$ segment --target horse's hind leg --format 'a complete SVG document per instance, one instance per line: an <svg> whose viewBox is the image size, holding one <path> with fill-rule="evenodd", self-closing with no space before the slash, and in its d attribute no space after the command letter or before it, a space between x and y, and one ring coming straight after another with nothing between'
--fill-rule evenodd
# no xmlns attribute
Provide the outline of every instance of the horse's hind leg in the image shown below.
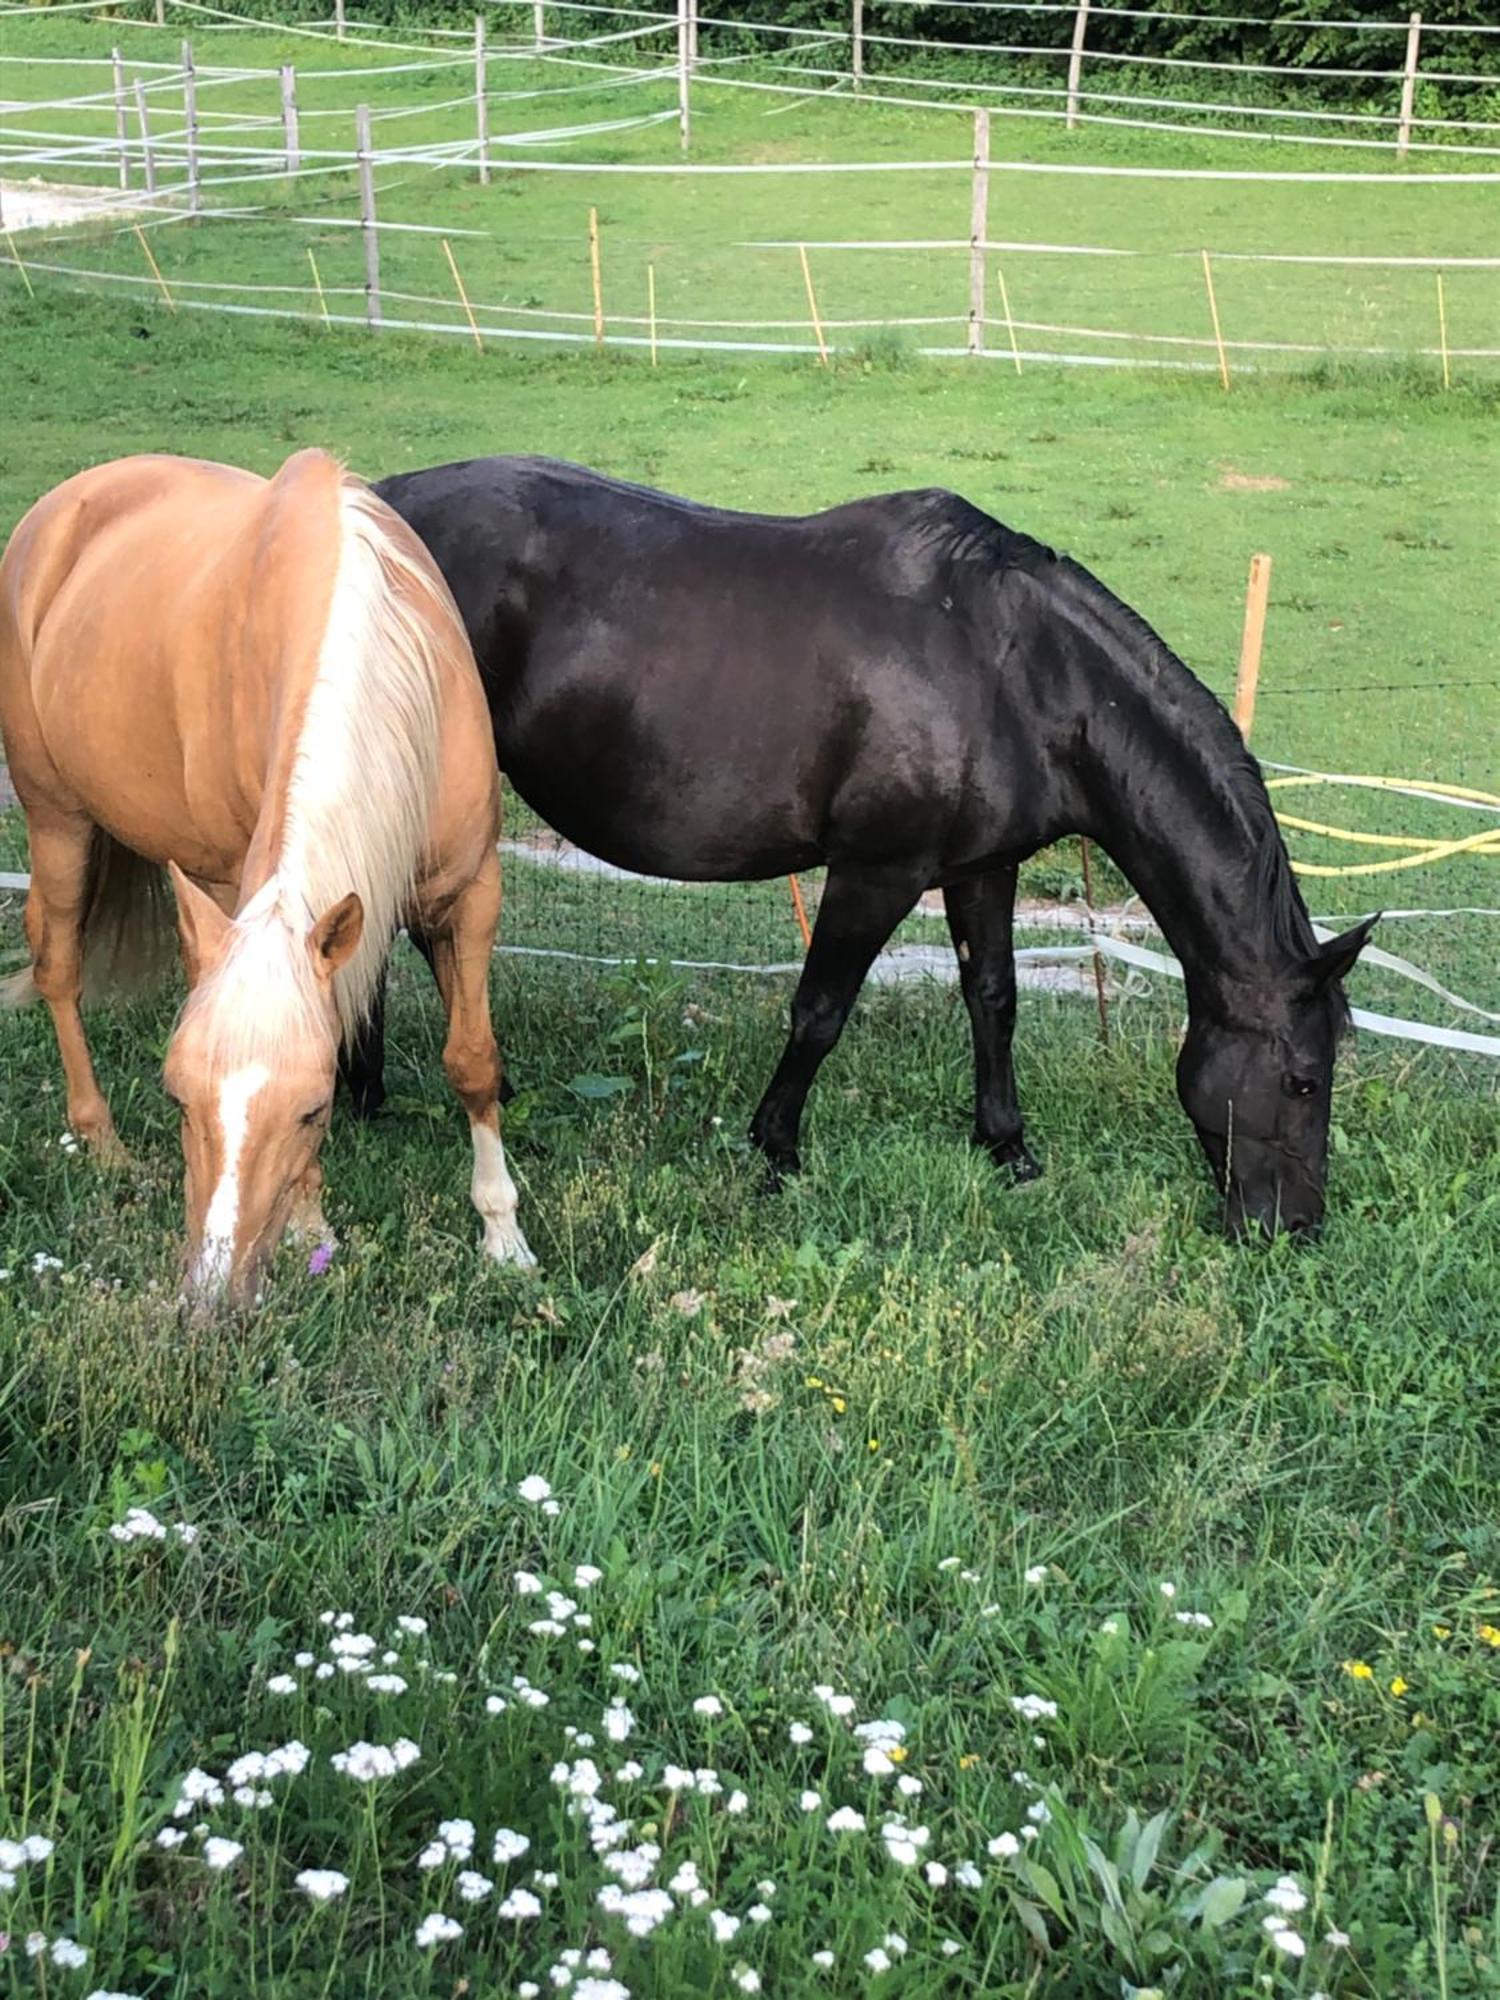
<svg viewBox="0 0 1500 2000"><path fill-rule="evenodd" d="M95 1076L81 1016L86 918L91 887L90 855L94 829L88 818L33 809L28 812L31 882L25 913L25 928L32 959L34 984L51 1013L66 1081L68 1122L102 1164L119 1165L128 1160Z"/></svg>
<svg viewBox="0 0 1500 2000"><path fill-rule="evenodd" d="M830 867L805 963L792 1003L790 1039L752 1122L750 1139L767 1157L773 1179L799 1170L798 1142L804 1102L821 1063L836 1045L871 964L924 889L931 876L925 865L918 869L871 869Z"/></svg>
<svg viewBox="0 0 1500 2000"><path fill-rule="evenodd" d="M349 1090L354 1116L363 1119L375 1117L387 1098L384 1080L385 1047L384 1026L388 965L380 975L367 1016L339 1058L340 1075ZM409 938L435 975L434 947L425 932L411 928ZM507 1075L502 1073L498 1102L503 1105L515 1095Z"/></svg>
<svg viewBox="0 0 1500 2000"><path fill-rule="evenodd" d="M448 1015L448 1033L444 1051L444 1072L469 1117L474 1153L471 1195L484 1227L483 1248L496 1261L530 1269L537 1263L517 1220L517 1194L507 1166L499 1128L497 1101L502 1068L490 1016L489 972L500 907L501 891L499 857L491 848L475 877L454 901L441 929L431 935L433 967Z"/></svg>
<svg viewBox="0 0 1500 2000"><path fill-rule="evenodd" d="M1012 1060L1017 1001L1013 937L1013 916L1017 868L1003 867L944 889L945 911L959 962L961 989L971 1019L975 1064L975 1140L998 1164L1009 1167L1019 1181L1037 1177L1042 1170L1024 1142Z"/></svg>

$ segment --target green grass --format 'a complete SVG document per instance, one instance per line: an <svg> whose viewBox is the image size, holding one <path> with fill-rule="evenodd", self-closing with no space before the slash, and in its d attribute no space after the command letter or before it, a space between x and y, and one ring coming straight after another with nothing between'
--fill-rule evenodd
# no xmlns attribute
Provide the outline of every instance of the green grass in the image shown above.
<svg viewBox="0 0 1500 2000"><path fill-rule="evenodd" d="M1176 997L1124 1000L1102 1051L1085 1008L1026 997L1020 1082L1046 1179L1016 1191L965 1145L969 1053L953 993L869 994L811 1103L804 1180L770 1201L739 1138L778 1050L784 992L773 983L503 961L495 1015L520 1089L506 1133L542 1278L522 1283L478 1268L461 1121L442 1088L436 1001L403 956L391 1022L391 1112L370 1129L336 1120L326 1158L339 1253L320 1279L288 1252L251 1319L193 1327L175 1315L181 1164L158 1074L171 1000L93 1015L95 1057L137 1167L108 1177L65 1148L56 1050L42 1015L0 1024L0 1838L55 1839L0 1897L0 1994L123 1991L159 1999L548 1992L562 1951L605 1949L632 1996L733 1995L742 1962L775 1994L1186 1995L1482 1996L1500 1990L1493 1800L1500 1782L1500 1552L1495 1523L1496 1090L1491 1068L1362 1038L1340 1060L1328 1226L1317 1248L1232 1249L1172 1090ZM79 464L162 447L270 467L301 443L328 443L369 474L495 449L550 451L731 504L810 508L883 486L939 482L1079 555L1144 612L1220 693L1231 684L1248 554L1276 558L1257 746L1290 761L1495 785L1493 401L1474 381L1443 397L1426 370L1207 381L846 359L839 366L547 356L213 320L45 285L36 301L1 281L0 531ZM782 891L581 893L519 864L509 871L508 938L587 949L789 954ZM712 1898L638 1941L597 1900L609 1877L549 1772L583 1755L611 1774L604 1790L671 1881L691 1858ZM245 1849L224 1873L156 1844L187 1773L297 1738L312 1755L263 1813L224 1803L204 1819ZM1317 889L1320 906L1496 904L1489 861ZM1387 942L1497 1006L1491 924L1391 925ZM403 1694L292 1664L338 1610L398 1656ZM822 1682L907 1729L897 1773L867 1775L860 1747L810 1690ZM414 1865L443 1818L473 1819L488 1901ZM408 1736L421 1760L368 1791L329 1766L335 1751ZM1308 813L1399 831L1448 829L1456 815L1341 797ZM1298 1876L1305 1961L1275 1949L1262 1897L1284 1871ZM926 1828L944 1883L888 1854L879 1826L893 1810ZM199 1527L193 1546L110 1540L131 1505ZM571 1597L593 1627L533 1635L547 1598L516 1593L518 1570ZM25 1957L26 1932L78 1937L93 1956L80 1974ZM1355 999L1448 1018L1438 1002L1361 971ZM510 248L539 262L549 183L534 178ZM1201 217L1123 198L1116 219L1165 237ZM345 1871L347 1896L318 1910L292 1884L304 1866ZM221 255L208 228L156 234L182 260ZM438 1909L467 1928L428 1957L413 1934ZM716 1945L706 1908L742 1918L760 1902L772 1915ZM717 1797L666 1780L667 1765L719 1772ZM530 1836L524 1860L490 1863L496 1827ZM1329 227L1353 241L1353 196L1328 189ZM541 1897L534 1920L496 1914L517 1883ZM623 1693L636 1728L617 1746L601 1717ZM530 1474L555 1488L555 1518L517 1496ZM1033 889L1067 886L1074 858L1038 863ZM825 1831L838 1806L866 1815L864 1835ZM25 854L16 817L0 824L6 866ZM62 43L109 30L25 25Z"/></svg>

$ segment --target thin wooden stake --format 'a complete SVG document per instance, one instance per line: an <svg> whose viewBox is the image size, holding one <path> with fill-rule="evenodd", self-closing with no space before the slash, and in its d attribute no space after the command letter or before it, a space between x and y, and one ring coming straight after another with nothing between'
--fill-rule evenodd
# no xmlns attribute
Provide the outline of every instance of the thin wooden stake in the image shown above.
<svg viewBox="0 0 1500 2000"><path fill-rule="evenodd" d="M483 347L481 333L474 314L455 258L447 238L442 238L442 246L469 323L477 347L482 353Z"/></svg>
<svg viewBox="0 0 1500 2000"><path fill-rule="evenodd" d="M195 71L191 39L184 39L182 45L183 87L190 211L197 212L201 209L201 196L198 149L198 128Z"/></svg>
<svg viewBox="0 0 1500 2000"><path fill-rule="evenodd" d="M178 310L142 227L138 223L133 226L153 276L162 293L165 303L174 314Z"/></svg>
<svg viewBox="0 0 1500 2000"><path fill-rule="evenodd" d="M1015 372L1019 377L1023 372L1021 358L1019 352L1014 322L1003 268L997 268L997 277Z"/></svg>
<svg viewBox="0 0 1500 2000"><path fill-rule="evenodd" d="M970 354L983 351L986 284L986 260L990 118L987 110L977 110L974 115L974 142L971 191L970 282L967 347Z"/></svg>
<svg viewBox="0 0 1500 2000"><path fill-rule="evenodd" d="M485 22L483 15L476 14L474 25L475 99L477 140L479 157L479 178L482 186L490 183L488 111L486 69Z"/></svg>
<svg viewBox="0 0 1500 2000"><path fill-rule="evenodd" d="M1110 1041L1110 1031L1105 977L1102 954L1096 948L1092 959L1101 1039L1101 1043L1107 1047ZM1094 918L1094 903L1090 843L1087 837L1080 837L1080 845L1086 909L1092 937Z"/></svg>
<svg viewBox="0 0 1500 2000"><path fill-rule="evenodd" d="M1400 102L1396 153L1398 160L1406 157L1410 143L1422 24L1422 15L1414 11L1409 18L1408 33Z"/></svg>
<svg viewBox="0 0 1500 2000"><path fill-rule="evenodd" d="M854 92L860 92L863 86L864 60L863 0L851 0L851 70Z"/></svg>
<svg viewBox="0 0 1500 2000"><path fill-rule="evenodd" d="M1247 590L1245 614L1234 701L1234 719L1245 741L1249 741L1254 717L1267 612L1272 560L1268 554L1255 554L1251 562Z"/></svg>
<svg viewBox="0 0 1500 2000"><path fill-rule="evenodd" d="M325 328L331 329L331 321L327 302L313 248L309 245L306 250L310 265Z"/></svg>
<svg viewBox="0 0 1500 2000"><path fill-rule="evenodd" d="M802 938L804 954L810 947L812 933L807 916L798 876L793 873L788 876L788 880L794 912Z"/></svg>
<svg viewBox="0 0 1500 2000"><path fill-rule="evenodd" d="M154 196L157 188L154 151L150 130L147 101L142 81L137 77L132 84L143 156L145 187L148 196Z"/></svg>
<svg viewBox="0 0 1500 2000"><path fill-rule="evenodd" d="M689 0L677 0L678 52L677 69L680 146L685 153L689 148L691 133L691 117L689 79L690 75L690 31Z"/></svg>
<svg viewBox="0 0 1500 2000"><path fill-rule="evenodd" d="M296 92L296 75L294 66L289 64L280 67L280 86L284 139L285 168L288 175L296 175L300 169L300 144L299 117Z"/></svg>
<svg viewBox="0 0 1500 2000"><path fill-rule="evenodd" d="M1071 130L1076 128L1079 116L1082 65L1090 0L1079 0L1074 25L1067 76L1066 129Z"/></svg>
<svg viewBox="0 0 1500 2000"><path fill-rule="evenodd" d="M119 185L123 189L129 188L129 162L126 85L123 56L118 46L111 50L118 158Z"/></svg>
<svg viewBox="0 0 1500 2000"><path fill-rule="evenodd" d="M379 243L374 193L370 110L368 105L359 105L356 112L356 132L361 219L365 251L367 322L373 329L381 324Z"/></svg>
<svg viewBox="0 0 1500 2000"><path fill-rule="evenodd" d="M602 349L605 344L605 325L603 301L599 227L596 207L591 207L589 211L589 243L593 296L594 320L594 335L596 346Z"/></svg>
<svg viewBox="0 0 1500 2000"><path fill-rule="evenodd" d="M1218 357L1218 363L1221 385L1226 392L1230 389L1230 372L1227 354L1221 328L1209 252L1205 247L1202 251L1202 263Z"/></svg>
<svg viewBox="0 0 1500 2000"><path fill-rule="evenodd" d="M11 258L22 279L29 297L35 298L35 291L27 269L21 257L9 227L4 227L4 234Z"/></svg>
<svg viewBox="0 0 1500 2000"><path fill-rule="evenodd" d="M648 299L651 366L658 366L656 288L654 265L648 262Z"/></svg>
<svg viewBox="0 0 1500 2000"><path fill-rule="evenodd" d="M829 356L805 244L799 246L799 253L809 307L819 351L821 365L825 368L830 367Z"/></svg>
<svg viewBox="0 0 1500 2000"><path fill-rule="evenodd" d="M1451 383L1446 310L1444 276L1440 270L1436 277L1443 378L1444 391L1451 389Z"/></svg>

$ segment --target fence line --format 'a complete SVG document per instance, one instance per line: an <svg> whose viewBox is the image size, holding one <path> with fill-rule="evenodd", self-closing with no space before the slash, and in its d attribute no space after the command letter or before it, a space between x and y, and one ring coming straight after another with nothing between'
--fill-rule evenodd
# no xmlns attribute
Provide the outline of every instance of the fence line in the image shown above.
<svg viewBox="0 0 1500 2000"><path fill-rule="evenodd" d="M1041 96L1055 100L1070 126L1079 119L1133 126L1131 120L1079 108L1089 102L1158 111L1177 109L1197 116L1226 111L1251 120L1395 126L1394 136L1372 139L1175 124L1160 118L1144 118L1139 127L1221 140L1250 137L1272 142L1393 148L1399 158L1412 149L1411 131L1469 132L1495 130L1494 121L1414 117L1412 79L1493 86L1497 79L1474 71L1417 69L1415 43L1409 43L1405 68L1373 71L1329 65L1252 62L1086 49L1087 60L1168 72L1248 73L1303 79L1314 86L1332 80L1402 83L1401 108L1388 113L1286 105L1238 107L1206 104L1202 101L1083 89L1077 74L1078 50L1068 46L959 42L943 38L885 33L862 27L847 70L799 70L795 74L858 86L860 102L923 105L924 99L892 96L892 89L980 93L995 97ZM863 61L864 47L966 54L977 59L1003 57L1029 62L1070 58L1069 83L1053 85L922 77L910 73L873 75ZM567 11L630 23L626 27L583 38L549 37L543 48L527 42L489 45L494 59L567 63L569 50L597 50L671 32L677 17L664 11L575 2ZM697 50L696 27L730 30L749 37L779 38L785 48L822 48L851 41L851 30L796 28L778 22L740 21L694 14L691 69L695 84L752 87L751 79L730 79L718 73L724 65L748 59ZM361 32L354 46L423 55L424 62L303 72L307 76L342 78L468 64L471 59L426 42L393 39ZM172 0L177 9L211 24L211 32L250 29L350 47L349 41L320 28L232 14L203 0ZM1156 15L1144 10L1094 5L1078 8L1062 0L1049 7L989 0L988 11L1053 12L1091 18L1147 16L1154 19L1211 20L1218 17ZM1328 22L1329 27L1409 33L1409 23ZM1422 32L1482 32L1484 24L1427 24ZM66 7L8 10L0 18L85 11ZM1478 154L1496 149L1427 141L1427 149ZM1005 116L1054 116L1009 103L994 107ZM756 82L753 87L803 96L794 86ZM935 101L929 108L974 108ZM148 25L122 13L120 24ZM444 36L459 32L430 29L416 32ZM513 0L486 0L486 5L513 4Z"/></svg>

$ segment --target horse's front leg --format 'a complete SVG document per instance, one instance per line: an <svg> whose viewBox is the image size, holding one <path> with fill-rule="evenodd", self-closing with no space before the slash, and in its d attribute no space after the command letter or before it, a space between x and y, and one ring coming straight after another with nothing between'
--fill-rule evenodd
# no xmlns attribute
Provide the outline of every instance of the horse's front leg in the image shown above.
<svg viewBox="0 0 1500 2000"><path fill-rule="evenodd" d="M501 1063L490 1017L489 972L502 897L499 858L491 848L476 875L454 901L439 926L429 930L433 967L447 1013L448 1031L443 1058L448 1081L469 1117L473 1147L472 1199L483 1224L483 1249L494 1261L531 1269L537 1262L519 1225L517 1192L509 1173L500 1134L497 1101L501 1079Z"/></svg>
<svg viewBox="0 0 1500 2000"><path fill-rule="evenodd" d="M1013 919L1018 870L1014 867L1003 867L944 889L945 911L958 958L961 988L971 1021L975 1062L975 1142L1022 1181L1036 1178L1043 1170L1025 1144L1013 1069L1012 1050L1017 1007Z"/></svg>
<svg viewBox="0 0 1500 2000"><path fill-rule="evenodd" d="M928 884L931 875L925 867L887 870L830 867L801 978L792 1001L790 1035L785 1051L753 1119L750 1137L767 1157L773 1180L800 1169L798 1146L803 1105L820 1065L837 1043L871 964Z"/></svg>

